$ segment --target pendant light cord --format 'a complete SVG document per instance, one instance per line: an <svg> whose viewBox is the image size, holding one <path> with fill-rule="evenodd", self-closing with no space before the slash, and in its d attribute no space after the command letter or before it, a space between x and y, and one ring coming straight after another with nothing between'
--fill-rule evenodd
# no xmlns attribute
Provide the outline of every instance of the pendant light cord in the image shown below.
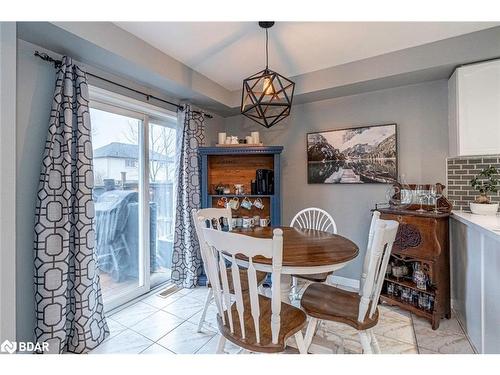
<svg viewBox="0 0 500 375"><path fill-rule="evenodd" d="M265 29L266 35L266 69L268 69L268 30L267 28Z"/></svg>

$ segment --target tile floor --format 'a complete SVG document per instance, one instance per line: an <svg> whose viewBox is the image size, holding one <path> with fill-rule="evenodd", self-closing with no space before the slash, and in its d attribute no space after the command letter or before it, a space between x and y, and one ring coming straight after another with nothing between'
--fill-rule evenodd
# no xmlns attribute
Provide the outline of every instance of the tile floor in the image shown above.
<svg viewBox="0 0 500 375"><path fill-rule="evenodd" d="M197 333L197 325L208 289L202 287L194 289L183 289L166 298L162 298L155 295L146 297L140 301L108 317L111 334L100 346L91 352L99 354L123 353L132 354L208 354L215 353L218 337L215 318L216 310L212 305L207 314L207 320L202 333ZM450 353L463 354L472 354L473 350L461 327L455 317L449 320L443 320L438 331L433 331L428 322L410 313L397 308L383 305L380 308L381 316L378 324L374 329L382 353L393 354L446 354ZM325 353L361 353L361 348L356 331L348 326L326 321L320 328L313 342L318 349ZM225 348L227 353L236 353L240 348L228 343ZM292 348L287 352L292 353L298 352Z"/></svg>

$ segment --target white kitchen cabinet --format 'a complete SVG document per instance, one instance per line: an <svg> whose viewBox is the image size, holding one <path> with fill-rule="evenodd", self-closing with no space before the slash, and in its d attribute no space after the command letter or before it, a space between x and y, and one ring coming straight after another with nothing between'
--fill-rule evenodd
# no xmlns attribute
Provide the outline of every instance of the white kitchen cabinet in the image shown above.
<svg viewBox="0 0 500 375"><path fill-rule="evenodd" d="M469 65L457 68L450 79L448 84L449 106L449 151L451 157L477 155L500 154L500 60Z"/></svg>
<svg viewBox="0 0 500 375"><path fill-rule="evenodd" d="M500 225L500 215L489 217L456 211L452 216L450 222L451 291L452 299L452 306L476 351L480 353L493 353L500 354L500 235L496 230Z"/></svg>
<svg viewBox="0 0 500 375"><path fill-rule="evenodd" d="M482 352L482 338L481 313L481 260L480 233L477 231L471 231L467 225L454 220L450 227L451 273L452 305L477 352Z"/></svg>
<svg viewBox="0 0 500 375"><path fill-rule="evenodd" d="M484 353L500 353L500 264L500 241L496 241L488 237L484 237L483 253L484 269L484 325L485 329L484 334Z"/></svg>

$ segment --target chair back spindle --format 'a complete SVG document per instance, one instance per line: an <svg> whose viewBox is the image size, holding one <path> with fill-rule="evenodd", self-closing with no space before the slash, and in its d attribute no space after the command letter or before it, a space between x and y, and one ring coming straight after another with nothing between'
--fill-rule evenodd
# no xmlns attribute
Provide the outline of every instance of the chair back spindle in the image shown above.
<svg viewBox="0 0 500 375"><path fill-rule="evenodd" d="M380 211L374 211L372 215L371 223L370 225L366 253L364 260L360 282L359 294L362 294L363 287L366 279L370 264L371 256L367 255L371 252L372 247L373 239L377 222L380 218Z"/></svg>
<svg viewBox="0 0 500 375"><path fill-rule="evenodd" d="M390 256L393 244L395 240L399 224L398 222L391 220L385 220L377 219L374 225L375 227L371 247L367 252L364 264L368 264L368 268L365 281L362 286L359 310L358 313L358 321L363 322L367 312L370 319L376 310L387 266ZM369 313L368 310L371 302Z"/></svg>
<svg viewBox="0 0 500 375"><path fill-rule="evenodd" d="M333 218L329 213L324 210L319 208L311 207L302 210L295 215L291 222L290 227L297 227L301 229L312 229L316 230L329 232L333 234L337 234L337 229L336 224Z"/></svg>
<svg viewBox="0 0 500 375"><path fill-rule="evenodd" d="M217 231L211 228L203 228L201 236L206 245L202 247L206 251L208 273L212 286L219 314L222 318L224 326L229 327L232 334L236 334L234 329L238 323L241 337L244 341L247 334L244 323L245 317L251 315L255 330L255 339L256 343L261 343L260 324L261 307L259 301L257 278L253 260L256 256L266 257L272 259L272 279L273 283L271 305L271 321L272 343L277 345L280 325L281 300L280 281L282 265L283 233L281 229L274 229L272 239L260 239L240 234ZM239 253L248 259L247 277L249 286L247 291L242 292L240 275L236 258ZM232 284L234 288L234 294L237 316L233 316L232 302L225 260L231 261ZM244 300L250 301L250 311L245 311L245 305ZM226 316L228 321L224 321Z"/></svg>

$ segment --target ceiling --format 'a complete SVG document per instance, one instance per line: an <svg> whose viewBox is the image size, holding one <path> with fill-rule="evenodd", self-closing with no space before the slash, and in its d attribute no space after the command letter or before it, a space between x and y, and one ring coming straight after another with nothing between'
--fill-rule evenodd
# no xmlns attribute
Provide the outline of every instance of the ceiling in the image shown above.
<svg viewBox="0 0 500 375"><path fill-rule="evenodd" d="M270 30L269 61L270 68L286 76L291 77L363 59L497 26L500 24L490 22L278 22ZM221 85L231 91L241 89L242 79L264 68L265 64L265 32L254 22L118 22L116 25Z"/></svg>

